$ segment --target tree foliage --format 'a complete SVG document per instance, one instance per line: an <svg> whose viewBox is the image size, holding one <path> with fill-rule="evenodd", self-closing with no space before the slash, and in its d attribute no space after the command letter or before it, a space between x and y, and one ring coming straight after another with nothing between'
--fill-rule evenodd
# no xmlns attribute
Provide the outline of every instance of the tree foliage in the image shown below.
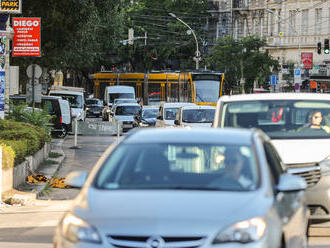
<svg viewBox="0 0 330 248"><path fill-rule="evenodd" d="M266 85L273 70L277 70L279 65L277 60L273 59L268 53L261 50L266 44L265 40L253 36L247 37L237 41L231 36L228 36L223 38L218 39L213 51L212 55L208 57L208 63L210 68L224 72L226 76L226 91L234 90L238 90L240 86L240 81L242 77L245 79L245 92L252 92L253 87L255 81L260 86Z"/></svg>

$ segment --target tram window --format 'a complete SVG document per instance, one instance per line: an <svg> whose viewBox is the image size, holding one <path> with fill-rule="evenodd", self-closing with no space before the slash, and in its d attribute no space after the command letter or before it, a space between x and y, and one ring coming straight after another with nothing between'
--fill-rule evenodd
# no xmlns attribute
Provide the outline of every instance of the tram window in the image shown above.
<svg viewBox="0 0 330 248"><path fill-rule="evenodd" d="M170 102L178 102L179 100L179 84L177 83L171 83L171 93Z"/></svg>
<svg viewBox="0 0 330 248"><path fill-rule="evenodd" d="M149 94L148 99L149 97L149 103L159 103L161 100L161 84L159 83L149 83L148 88Z"/></svg>

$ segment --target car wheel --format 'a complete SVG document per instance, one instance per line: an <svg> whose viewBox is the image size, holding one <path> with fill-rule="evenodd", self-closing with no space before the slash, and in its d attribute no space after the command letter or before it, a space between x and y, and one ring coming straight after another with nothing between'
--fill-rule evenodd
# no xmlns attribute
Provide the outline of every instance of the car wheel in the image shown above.
<svg viewBox="0 0 330 248"><path fill-rule="evenodd" d="M59 138L63 138L67 135L68 131L66 126L62 126L62 127L61 131L58 131L57 136Z"/></svg>

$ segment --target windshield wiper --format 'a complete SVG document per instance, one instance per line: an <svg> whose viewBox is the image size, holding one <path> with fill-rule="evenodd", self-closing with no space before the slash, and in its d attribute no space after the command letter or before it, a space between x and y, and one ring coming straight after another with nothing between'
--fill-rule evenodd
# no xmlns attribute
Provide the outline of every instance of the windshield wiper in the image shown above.
<svg viewBox="0 0 330 248"><path fill-rule="evenodd" d="M216 187L201 187L195 186L197 187L191 186L175 186L171 187L168 187L163 189L170 189L187 190L197 190L214 191L219 191L223 189Z"/></svg>

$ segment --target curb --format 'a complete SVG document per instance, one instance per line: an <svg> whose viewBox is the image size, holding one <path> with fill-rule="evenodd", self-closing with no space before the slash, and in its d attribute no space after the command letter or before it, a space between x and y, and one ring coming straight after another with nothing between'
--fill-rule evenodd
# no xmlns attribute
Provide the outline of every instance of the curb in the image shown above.
<svg viewBox="0 0 330 248"><path fill-rule="evenodd" d="M25 184L18 188L13 190L13 195L9 198L11 198L11 204L15 204L26 205L33 203L34 200L39 199L46 199L42 197L42 193L46 187L47 183L40 183L38 184ZM53 177L58 171L62 165L65 158L65 154L62 148L62 146L66 138L62 139L52 139L50 152L55 152L61 154L62 156L55 158L47 158L53 160L57 162L56 164L46 165L39 167L35 172L38 174L42 174L49 178Z"/></svg>

